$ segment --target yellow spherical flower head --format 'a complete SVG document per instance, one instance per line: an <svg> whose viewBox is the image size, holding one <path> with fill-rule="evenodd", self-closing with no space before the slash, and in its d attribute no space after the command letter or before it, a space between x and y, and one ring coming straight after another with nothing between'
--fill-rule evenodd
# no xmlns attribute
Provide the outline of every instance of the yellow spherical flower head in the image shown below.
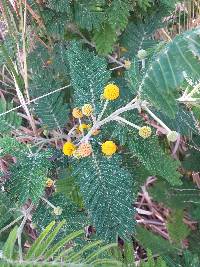
<svg viewBox="0 0 200 267"><path fill-rule="evenodd" d="M116 152L117 148L116 144L112 141L107 141L103 143L101 147L102 151L106 156L110 156L114 154Z"/></svg>
<svg viewBox="0 0 200 267"><path fill-rule="evenodd" d="M80 109L76 108L74 108L72 112L72 114L74 118L79 119L83 117L82 111Z"/></svg>
<svg viewBox="0 0 200 267"><path fill-rule="evenodd" d="M86 157L90 156L92 152L92 148L91 144L87 143L83 143L79 146L78 151L79 155L82 157Z"/></svg>
<svg viewBox="0 0 200 267"><path fill-rule="evenodd" d="M140 128L139 131L139 135L143 138L145 139L150 137L152 133L152 132L151 128L147 126L144 126Z"/></svg>
<svg viewBox="0 0 200 267"><path fill-rule="evenodd" d="M82 111L83 115L87 116L87 117L91 116L92 112L93 112L93 108L91 104L86 104L82 107Z"/></svg>
<svg viewBox="0 0 200 267"><path fill-rule="evenodd" d="M48 178L46 182L46 187L50 188L54 183L54 181L52 179Z"/></svg>
<svg viewBox="0 0 200 267"><path fill-rule="evenodd" d="M66 142L63 146L63 151L64 155L71 156L72 156L74 152L76 149L75 145L72 143L68 141L69 142Z"/></svg>
<svg viewBox="0 0 200 267"><path fill-rule="evenodd" d="M111 101L117 99L119 97L120 91L118 86L114 84L108 84L104 89L103 96L106 100L110 100Z"/></svg>
<svg viewBox="0 0 200 267"><path fill-rule="evenodd" d="M89 130L87 129L91 128L91 126L86 124L80 124L77 129L77 132L81 132L81 133L85 131L83 130Z"/></svg>

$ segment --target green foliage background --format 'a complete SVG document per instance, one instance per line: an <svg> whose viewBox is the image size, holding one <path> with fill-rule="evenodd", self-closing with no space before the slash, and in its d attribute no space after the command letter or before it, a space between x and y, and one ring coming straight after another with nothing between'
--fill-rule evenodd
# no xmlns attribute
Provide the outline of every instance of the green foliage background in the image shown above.
<svg viewBox="0 0 200 267"><path fill-rule="evenodd" d="M173 12L177 1L125 0L82 0L78 1L68 0L27 1L27 30L23 40L23 16L26 8L22 3L16 12L10 4L2 0L4 12L3 17L7 24L7 33L0 45L0 65L7 75L12 86L2 83L6 98L2 92L0 102L0 161L2 168L0 183L2 190L0 194L0 244L3 266L14 266L20 258L31 259L35 255L41 260L47 259L47 267L50 255L46 249L50 247L51 257L61 260L60 253L68 253L56 249L56 244L69 245L69 235L75 238L76 248L71 252L68 262L86 266L96 257L102 266L106 261L108 252L99 258L95 256L95 246L99 244L106 245L102 252L109 250L108 264L115 258L120 261L121 266L134 266L132 242L138 242L147 252L147 262L141 261L141 266L195 266L199 266L199 252L194 245L198 240L199 232L198 227L192 232L184 222L185 215L194 220L199 221L199 189L192 183L190 172L199 172L199 90L195 95L195 108L179 101L185 90L189 93L199 83L200 63L200 27L179 34L169 41L154 37L159 28L170 27L164 19ZM167 140L165 132L161 134L154 124L151 137L143 139L131 125L136 124L138 128L152 123L144 106L138 106L134 111L130 109L120 114L121 121L112 120L100 127L100 133L90 139L93 150L93 154L86 158L65 157L61 152L62 146L69 137L70 129L76 126L76 122L70 113L74 107L80 108L89 102L94 108L93 118L82 118L83 122L91 125L102 116L102 121L134 99L142 103L147 103L149 108L169 128L180 133L180 141L183 146L174 153L175 145ZM166 226L169 236L169 241L138 225L136 219L137 210L135 204L140 189L148 177L157 177L156 182L148 188L149 195L166 208L170 209L169 216L166 220ZM20 247L19 234L24 218L32 222L36 236L40 235L32 245L28 253L23 250L20 256ZM106 102L102 99L103 88L109 83L114 83L120 87L120 97L114 103L109 102L105 112L101 114ZM16 90L9 89L14 86L19 88L19 92L25 100L36 126L36 134L32 132L22 104L16 109ZM107 140L113 140L118 146L117 153L111 157L107 157L100 152L100 145ZM125 243L123 252L118 249L111 254L112 242L117 242L120 237ZM71 138L77 145L82 137L76 132ZM22 248L27 238L26 230L21 232ZM138 51L145 49L145 59L138 58ZM88 232L83 238L76 236L78 230ZM21 62L20 53L24 48L27 56ZM46 182L50 177L54 184L47 189ZM9 233L8 229L15 223L20 224ZM27 78L22 66L27 63ZM18 266L28 266L34 262L22 263ZM187 238L189 243L186 250L183 244ZM24 212L33 204L30 214ZM154 254L162 256L157 259L152 259ZM27 98L27 89L32 102ZM93 254L87 253L90 247ZM53 232L54 221L57 224Z"/></svg>

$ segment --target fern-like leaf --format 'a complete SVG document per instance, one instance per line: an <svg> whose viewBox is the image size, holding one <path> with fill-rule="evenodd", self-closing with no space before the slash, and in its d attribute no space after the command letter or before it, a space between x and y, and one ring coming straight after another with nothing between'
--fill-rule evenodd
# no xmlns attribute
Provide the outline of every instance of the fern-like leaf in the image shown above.
<svg viewBox="0 0 200 267"><path fill-rule="evenodd" d="M94 155L91 157L80 161L78 166L74 166L74 173L78 178L78 182L87 208L94 226L96 227L97 235L104 240L115 240L117 235L125 239L130 238L130 234L134 231L134 222L133 218L134 210L132 206L132 179L128 171L121 166L121 160L119 156L108 158L101 156Z"/></svg>
<svg viewBox="0 0 200 267"><path fill-rule="evenodd" d="M17 238L17 234L18 228L17 225L10 233L8 238L3 248L3 256L7 258L8 259L12 259L14 252L14 246Z"/></svg>
<svg viewBox="0 0 200 267"><path fill-rule="evenodd" d="M94 32L94 36L93 40L95 43L97 52L102 55L106 55L113 51L113 46L117 38L117 34L116 30L111 27L110 24L103 24L101 28L98 30Z"/></svg>
<svg viewBox="0 0 200 267"><path fill-rule="evenodd" d="M107 11L108 21L110 25L113 29L118 29L123 30L126 26L128 22L129 12L130 8L131 10L131 5L129 0L116 0L112 1L111 5Z"/></svg>
<svg viewBox="0 0 200 267"><path fill-rule="evenodd" d="M150 249L153 253L157 253L161 255L176 255L178 250L177 251L177 247L175 245L168 243L170 242L157 235L138 225L136 229L136 240L146 249Z"/></svg>
<svg viewBox="0 0 200 267"><path fill-rule="evenodd" d="M67 123L68 117L69 112L67 104L63 104L63 92L58 91L48 96L36 101L32 106L34 111L37 115L42 121L43 126L46 127L51 130L54 129L59 129L63 127ZM34 77L34 81L32 81L32 93L33 97L37 97L46 94L50 93L51 91L60 88L58 87L59 83L56 82L50 73L42 73Z"/></svg>
<svg viewBox="0 0 200 267"><path fill-rule="evenodd" d="M10 178L5 182L5 187L8 191L11 198L18 201L20 205L25 203L30 198L35 204L41 196L43 192L45 186L45 182L47 178L48 171L51 167L51 163L49 159L52 155L52 151L48 150L39 153L35 153L31 148L28 149L25 145L21 145L21 144L15 141L15 139L5 137L1 139L0 147L2 150L0 155L4 155L8 153L13 156L16 156L16 163L14 163L9 166ZM9 146L8 144L6 141L9 141Z"/></svg>
<svg viewBox="0 0 200 267"><path fill-rule="evenodd" d="M76 43L74 41L68 51L68 57L70 66L70 70L71 82L73 86L74 90L74 106L80 107L89 102L92 104L95 110L94 113L98 114L103 104L101 102L101 96L104 87L108 81L110 77L110 73L107 69L107 65L105 59L101 58L97 56L93 53L86 50L81 49L81 47Z"/></svg>
<svg viewBox="0 0 200 267"><path fill-rule="evenodd" d="M169 218L168 217L167 227L170 238L175 244L180 245L183 240L188 236L190 231L187 225L183 223L184 211L180 209L178 210L174 210Z"/></svg>
<svg viewBox="0 0 200 267"><path fill-rule="evenodd" d="M5 192L0 192L0 229L4 227L15 215L18 215L17 212L13 212L14 208L16 208L14 203L11 202L11 201Z"/></svg>
<svg viewBox="0 0 200 267"><path fill-rule="evenodd" d="M154 185L153 187L149 188L149 192L151 196L152 196L154 200L164 204L164 205L173 209L184 209L189 207L191 213L192 209L191 205L193 204L193 210L195 206L194 204L196 203L198 208L199 207L199 203L198 202L200 195L198 188L194 188L194 185L190 182L185 179L183 179L183 183L181 186L171 187L171 185L165 181L157 181Z"/></svg>
<svg viewBox="0 0 200 267"><path fill-rule="evenodd" d="M150 173L153 176L159 176L165 178L170 184L175 185L180 185L181 183L180 177L181 177L180 173L177 172L178 167L180 166L180 162L173 159L168 155L164 153L158 142L157 137L152 137L147 140L145 140L140 137L134 136L130 136L128 143L129 149L139 160Z"/></svg>
<svg viewBox="0 0 200 267"><path fill-rule="evenodd" d="M151 12L151 16L144 16L143 18L132 21L130 21L123 34L121 35L120 40L121 45L127 49L127 51L125 54L126 57L132 58L136 56L138 51L142 49L148 50L153 49L158 42L159 41L152 37L154 33L158 28L164 27L163 18L167 16L168 15L170 10L173 10L174 4L174 3L170 5L167 3L168 1L162 2L164 1L159 1L158 3L154 4L153 10ZM146 0L141 0L141 1L137 1L139 5L139 2L143 4L150 1Z"/></svg>
<svg viewBox="0 0 200 267"><path fill-rule="evenodd" d="M31 153L27 150L24 150L18 155L17 162L9 167L10 175L10 179L6 182L5 187L9 192L11 198L18 201L20 205L25 203L30 198L35 204L42 195L45 186L45 182L47 178L48 171L51 166L51 163L49 159L52 155L52 151L44 151L37 154Z"/></svg>
<svg viewBox="0 0 200 267"><path fill-rule="evenodd" d="M90 31L94 29L98 29L105 18L105 14L104 9L102 9L101 5L95 5L95 2L93 1L83 0L76 3L75 4L75 14L74 18L75 20L81 28L86 29Z"/></svg>
<svg viewBox="0 0 200 267"><path fill-rule="evenodd" d="M55 11L56 12L61 12L61 13L65 12L69 12L70 8L70 6L71 0L47 0L45 4L47 7Z"/></svg>
<svg viewBox="0 0 200 267"><path fill-rule="evenodd" d="M84 228L85 226L89 225L89 220L88 222L87 216L85 212L80 210L78 206L74 204L71 200L60 193L58 193L49 198L49 200L54 206L58 206L62 208L62 214L58 216L58 215L54 214L51 207L47 206L46 202L41 201L38 206L33 216L33 220L38 226L40 230L47 226L52 220L59 221L66 220L67 223L63 229L64 232L68 234L69 232Z"/></svg>
<svg viewBox="0 0 200 267"><path fill-rule="evenodd" d="M142 97L147 99L163 112L174 118L178 109L176 98L178 97L177 90L179 86L183 83L184 79L184 73L186 73L189 77L198 78L200 71L200 64L199 59L200 55L199 51L200 33L200 28L196 29L188 32L176 37L173 41L162 50L154 61L150 64L148 69L139 88Z"/></svg>
<svg viewBox="0 0 200 267"><path fill-rule="evenodd" d="M178 132L182 135L190 136L193 134L198 134L197 123L192 112L193 111L189 111L181 107L179 107L177 114L176 114L174 119L170 118L166 115L161 112L156 112L155 110L155 113L169 128L174 130Z"/></svg>
<svg viewBox="0 0 200 267"><path fill-rule="evenodd" d="M4 115L0 115L0 133L3 134L8 133L11 131L15 130L20 127L21 123L21 117L18 116L16 112L12 111L14 112L10 112ZM0 114L2 114L9 110L13 108L13 107L12 103L7 103L5 99L0 99Z"/></svg>

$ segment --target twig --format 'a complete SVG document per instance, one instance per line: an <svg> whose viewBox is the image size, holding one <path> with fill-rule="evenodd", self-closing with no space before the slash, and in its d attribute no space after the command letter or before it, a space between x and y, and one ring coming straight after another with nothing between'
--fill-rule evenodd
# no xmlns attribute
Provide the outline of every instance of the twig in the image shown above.
<svg viewBox="0 0 200 267"><path fill-rule="evenodd" d="M68 85L60 88L59 88L53 91L38 97L29 101L24 103L24 104L29 105L34 102L50 95L60 91L71 86L71 84ZM20 108L21 107L23 107L22 103L21 105L18 105L18 106L11 109L5 112L1 113L0 112L0 117L5 115Z"/></svg>
<svg viewBox="0 0 200 267"><path fill-rule="evenodd" d="M23 74L24 78L25 90L28 102L29 100L30 102L30 98L28 88L28 74L27 63L26 46L26 25L27 9L27 4L25 0L24 11L24 16L22 16L23 20L22 36L23 50Z"/></svg>
<svg viewBox="0 0 200 267"><path fill-rule="evenodd" d="M139 107L139 101L138 103L135 99L136 102L134 104L130 104L132 101L123 107L120 108L115 111L110 115L104 119L100 121L97 120L97 121L86 135L82 138L78 144L83 143L88 141L88 140L91 136L94 130L98 129L103 125L115 119L118 115L127 111L135 109Z"/></svg>
<svg viewBox="0 0 200 267"><path fill-rule="evenodd" d="M116 116L115 119L116 121L125 123L126 124L134 128L139 130L141 127L135 124L130 122L123 118L119 116Z"/></svg>
<svg viewBox="0 0 200 267"><path fill-rule="evenodd" d="M24 217L21 224L20 225L17 232L17 236L19 249L19 254L20 262L24 261L23 260L23 254L22 247L21 238L24 226L25 226L27 220L30 213L33 208L33 207L32 203L29 208L24 212Z"/></svg>
<svg viewBox="0 0 200 267"><path fill-rule="evenodd" d="M0 234L5 231L13 225L19 221L23 218L23 215L20 216L13 221L9 224L5 226L5 227L0 230Z"/></svg>
<svg viewBox="0 0 200 267"><path fill-rule="evenodd" d="M142 106L144 110L148 112L155 121L156 121L164 128L169 132L171 132L170 128L168 127L167 126L164 122L157 117L152 111L151 112L145 104L144 106Z"/></svg>
<svg viewBox="0 0 200 267"><path fill-rule="evenodd" d="M43 197L41 197L41 201L42 200L50 206L51 208L55 209L57 207L55 206L45 198Z"/></svg>
<svg viewBox="0 0 200 267"><path fill-rule="evenodd" d="M31 126L35 135L36 137L37 135L37 131L35 123L31 114L28 108L25 100L23 95L20 90L17 82L14 75L13 76L15 83L16 91L20 102L22 106L23 107L26 114L29 120Z"/></svg>

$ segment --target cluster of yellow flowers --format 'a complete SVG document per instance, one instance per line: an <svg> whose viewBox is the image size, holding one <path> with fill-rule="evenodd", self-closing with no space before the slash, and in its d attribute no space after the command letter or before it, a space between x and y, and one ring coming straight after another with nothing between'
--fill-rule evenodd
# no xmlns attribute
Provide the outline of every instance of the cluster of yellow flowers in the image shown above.
<svg viewBox="0 0 200 267"><path fill-rule="evenodd" d="M92 153L92 147L90 143L83 143L77 148L72 142L68 141L64 144L63 149L63 151L64 155L71 156L73 156L77 158L86 157L90 156ZM102 153L107 156L111 156L117 151L117 147L115 143L112 141L105 141L101 146Z"/></svg>
<svg viewBox="0 0 200 267"><path fill-rule="evenodd" d="M68 141L63 145L63 151L64 155L77 157L77 158L81 157L85 157L89 156L92 152L92 148L90 144L88 143L83 143L77 148L72 142Z"/></svg>
<svg viewBox="0 0 200 267"><path fill-rule="evenodd" d="M74 108L72 112L73 117L77 119L81 119L83 116L87 116L87 117L91 116L93 112L93 108L91 104L85 104L81 109L77 108Z"/></svg>
<svg viewBox="0 0 200 267"><path fill-rule="evenodd" d="M93 150L91 144L87 142L88 143L83 143L78 147L75 146L72 142L68 141L63 145L63 151L64 155L70 156L74 156L76 158L87 157L91 155ZM104 87L103 97L104 99L110 101L116 100L119 96L120 94L120 90L118 86L112 83L109 84ZM72 114L74 118L79 119L83 118L83 115L87 117L91 116L93 112L93 108L91 104L84 104L81 109L77 107L73 109ZM117 147L115 143L113 141L109 140L104 142L101 146L101 150L104 155L108 156L112 156L117 151ZM140 127L138 135L145 139L150 137L152 133L151 128L147 126ZM77 127L77 132L80 133L84 133L84 130L88 130L92 127L88 124L82 123ZM99 128L92 133L92 135L97 135L99 132Z"/></svg>

